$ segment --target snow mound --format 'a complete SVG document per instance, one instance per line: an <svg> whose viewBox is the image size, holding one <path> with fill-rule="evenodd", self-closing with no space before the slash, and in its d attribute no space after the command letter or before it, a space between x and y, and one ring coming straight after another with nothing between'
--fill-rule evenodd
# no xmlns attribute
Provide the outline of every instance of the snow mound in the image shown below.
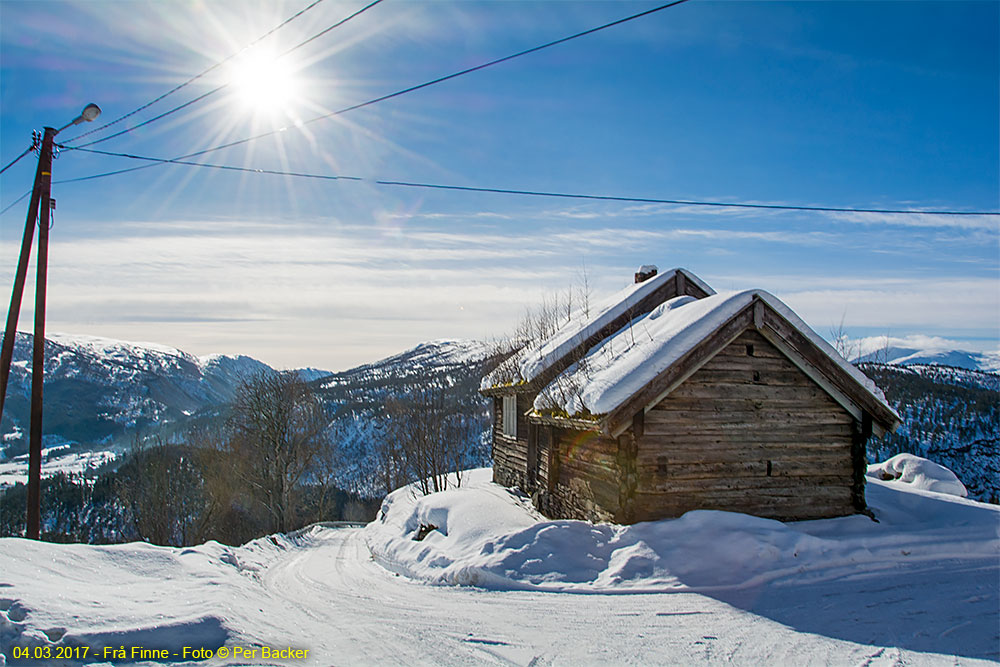
<svg viewBox="0 0 1000 667"><path fill-rule="evenodd" d="M296 546L294 537L280 535L261 538L240 547L231 547L212 541L190 548L159 547L143 543L97 546L78 544L57 545L16 538L0 539L0 562L4 562L5 576L16 582L32 582L30 590L16 586L0 587L0 666L14 647L48 647L52 652L62 647L89 647L88 661L138 663L140 656L131 654L131 647L167 651L182 657L185 646L215 650L232 640L231 611L219 606L211 590L246 592L259 585L261 570ZM128 651L124 657L114 651L122 646ZM82 617L79 612L81 603L87 609Z"/></svg>
<svg viewBox="0 0 1000 667"><path fill-rule="evenodd" d="M465 585L501 590L524 589L576 592L687 592L744 588L770 582L778 585L835 579L846 576L877 576L903 560L996 559L1000 556L1000 507L910 489L908 485L870 480L867 499L880 522L858 515L826 520L786 523L737 513L703 510L689 512L679 518L624 526L568 520L547 520L536 513L524 497L491 482L488 468L466 473L462 487L421 497L413 485L387 495L379 517L364 529L365 540L376 562L397 573L436 584Z"/></svg>
<svg viewBox="0 0 1000 667"><path fill-rule="evenodd" d="M909 485L913 488L964 497L968 495L967 489L951 470L939 464L912 454L902 453L892 457L885 462L869 465L866 472L869 477L904 485Z"/></svg>

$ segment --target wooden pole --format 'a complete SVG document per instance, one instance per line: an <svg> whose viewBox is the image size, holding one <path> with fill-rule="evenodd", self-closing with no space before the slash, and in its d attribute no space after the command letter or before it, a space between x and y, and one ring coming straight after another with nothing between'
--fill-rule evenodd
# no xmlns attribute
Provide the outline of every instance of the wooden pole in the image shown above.
<svg viewBox="0 0 1000 667"><path fill-rule="evenodd" d="M40 155L31 196L11 298L0 355L0 419L2 416L14 347L18 320L20 311L31 248L41 194L41 183L42 161Z"/></svg>
<svg viewBox="0 0 1000 667"><path fill-rule="evenodd" d="M26 537L30 539L40 539L40 504L41 452L43 404L46 289L52 158L54 138L58 130L46 126L41 149L39 164L40 186L41 193L40 200L37 267L36 274L35 302L31 386L31 411L26 521Z"/></svg>

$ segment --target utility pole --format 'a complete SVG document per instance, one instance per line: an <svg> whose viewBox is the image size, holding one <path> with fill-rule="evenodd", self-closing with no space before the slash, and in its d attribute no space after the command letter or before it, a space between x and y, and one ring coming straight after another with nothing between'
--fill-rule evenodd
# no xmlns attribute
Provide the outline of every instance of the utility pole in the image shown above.
<svg viewBox="0 0 1000 667"><path fill-rule="evenodd" d="M35 226L41 194L41 181L42 161L40 157L37 167L19 257L4 334L0 359L0 415L2 415L12 358L17 326ZM38 136L35 132L36 146L40 146L37 142Z"/></svg>
<svg viewBox="0 0 1000 667"><path fill-rule="evenodd" d="M58 130L45 126L40 155L38 171L40 178L41 199L40 220L38 235L38 254L36 264L36 276L31 389L31 410L26 521L26 538L38 540L40 536L40 495L44 362L45 339L44 335L47 279L48 239L50 211L52 156L54 138Z"/></svg>
<svg viewBox="0 0 1000 667"><path fill-rule="evenodd" d="M40 539L40 494L44 364L45 340L44 336L47 278L48 239L51 199L51 179L54 139L59 132L67 127L96 119L102 111L96 104L88 104L77 118L61 128L45 127L39 153L39 158L22 243L0 355L0 418L2 418L18 321L34 228L39 217L38 252L36 275L31 394L31 411L26 519L26 538Z"/></svg>

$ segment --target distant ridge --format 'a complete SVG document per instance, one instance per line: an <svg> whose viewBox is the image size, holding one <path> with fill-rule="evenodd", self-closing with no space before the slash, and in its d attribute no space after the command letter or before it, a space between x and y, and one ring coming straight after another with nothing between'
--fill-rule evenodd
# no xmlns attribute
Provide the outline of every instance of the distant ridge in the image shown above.
<svg viewBox="0 0 1000 667"><path fill-rule="evenodd" d="M844 346L855 363L883 363L901 366L922 365L938 365L1000 374L1000 351L990 352L978 352L959 349L955 341L939 338L915 335L906 337L871 337L846 341Z"/></svg>

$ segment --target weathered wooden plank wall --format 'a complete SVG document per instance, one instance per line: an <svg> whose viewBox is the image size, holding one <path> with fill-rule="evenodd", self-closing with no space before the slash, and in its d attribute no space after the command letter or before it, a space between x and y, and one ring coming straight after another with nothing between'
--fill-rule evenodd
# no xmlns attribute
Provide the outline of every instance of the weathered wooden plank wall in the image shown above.
<svg viewBox="0 0 1000 667"><path fill-rule="evenodd" d="M851 501L853 462L851 453L853 417L757 332L748 329L645 415L636 464L638 481L630 512L636 521L678 515L692 509L725 509L788 520L844 515L854 511Z"/></svg>
<svg viewBox="0 0 1000 667"><path fill-rule="evenodd" d="M541 509L554 518L573 518L597 521L615 521L619 512L620 472L618 464L618 441L598 434L600 433L557 429L553 438L552 474L553 478Z"/></svg>
<svg viewBox="0 0 1000 667"><path fill-rule="evenodd" d="M503 400L501 396L494 397L493 448L494 469L494 482L509 487L517 487L527 491L528 481L528 442L529 424L524 415L530 406L529 396L520 393L517 397L517 438L511 438L503 434Z"/></svg>

